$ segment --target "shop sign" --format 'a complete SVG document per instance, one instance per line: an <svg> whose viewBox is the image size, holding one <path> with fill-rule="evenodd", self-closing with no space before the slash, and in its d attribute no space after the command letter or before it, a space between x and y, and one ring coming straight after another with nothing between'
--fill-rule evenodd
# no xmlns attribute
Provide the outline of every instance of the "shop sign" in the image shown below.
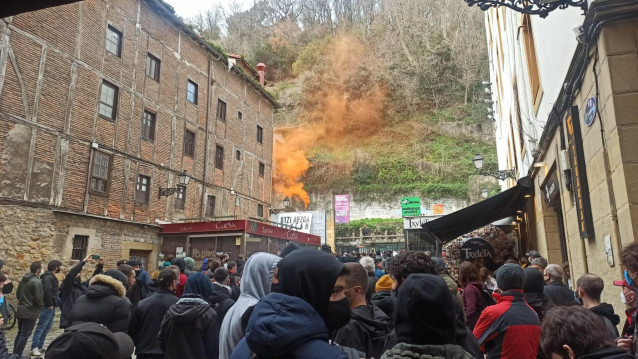
<svg viewBox="0 0 638 359"><path fill-rule="evenodd" d="M594 237L594 233L588 185L586 171L583 144L581 135L580 122L578 114L578 107L573 106L566 120L567 128L568 145L570 164L573 171L573 176L572 176L579 230L581 239Z"/></svg>
<svg viewBox="0 0 638 359"><path fill-rule="evenodd" d="M585 123L588 127L592 125L596 117L597 111L597 96L593 96L588 99L586 103L585 114Z"/></svg>
<svg viewBox="0 0 638 359"><path fill-rule="evenodd" d="M421 205L419 197L407 197L401 199L402 218L403 217L421 216Z"/></svg>
<svg viewBox="0 0 638 359"><path fill-rule="evenodd" d="M420 217L408 218L404 218L404 229L408 230L415 229L422 229L423 224L436 219L440 218L442 216L422 216Z"/></svg>
<svg viewBox="0 0 638 359"><path fill-rule="evenodd" d="M311 226L313 214L306 212L294 212L290 213L279 213L279 223L291 227L295 230L305 233L310 234L311 232Z"/></svg>
<svg viewBox="0 0 638 359"><path fill-rule="evenodd" d="M494 250L492 246L488 242L483 239L479 238L473 238L466 241L461 247L461 259L473 261L479 258L492 258Z"/></svg>
<svg viewBox="0 0 638 359"><path fill-rule="evenodd" d="M557 177L556 172L552 172L552 175L547 179L546 183L542 187L545 197L545 204L549 207L553 207L558 196L559 190L559 183Z"/></svg>

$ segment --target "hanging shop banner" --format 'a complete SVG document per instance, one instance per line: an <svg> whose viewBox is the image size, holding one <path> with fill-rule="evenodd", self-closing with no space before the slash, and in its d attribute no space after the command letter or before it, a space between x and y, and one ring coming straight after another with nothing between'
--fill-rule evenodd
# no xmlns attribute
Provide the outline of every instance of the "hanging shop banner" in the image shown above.
<svg viewBox="0 0 638 359"><path fill-rule="evenodd" d="M592 125L596 117L597 109L597 96L593 96L588 99L586 103L585 114L585 123L588 127Z"/></svg>
<svg viewBox="0 0 638 359"><path fill-rule="evenodd" d="M551 175L541 187L544 193L546 206L553 207L557 201L559 192L559 184L557 176L554 170Z"/></svg>
<svg viewBox="0 0 638 359"><path fill-rule="evenodd" d="M572 177L580 235L581 239L588 238L592 238L594 234L590 200L585 163L583 144L581 134L580 121L578 111L578 107L574 106L571 110L566 119L570 163L573 173Z"/></svg>
<svg viewBox="0 0 638 359"><path fill-rule="evenodd" d="M334 198L335 222L337 224L350 223L350 207L349 194L344 195L335 195Z"/></svg>
<svg viewBox="0 0 638 359"><path fill-rule="evenodd" d="M306 212L294 212L290 213L279 213L279 223L291 227L295 230L301 232L309 234L311 233L311 227L313 214Z"/></svg>
<svg viewBox="0 0 638 359"><path fill-rule="evenodd" d="M407 197L401 199L402 218L403 217L421 216L421 205L419 197Z"/></svg>
<svg viewBox="0 0 638 359"><path fill-rule="evenodd" d="M492 246L488 242L483 239L479 238L473 238L468 240L461 246L461 250L460 254L462 260L467 260L471 261L475 260L479 258L487 258L491 259L493 256L494 250Z"/></svg>

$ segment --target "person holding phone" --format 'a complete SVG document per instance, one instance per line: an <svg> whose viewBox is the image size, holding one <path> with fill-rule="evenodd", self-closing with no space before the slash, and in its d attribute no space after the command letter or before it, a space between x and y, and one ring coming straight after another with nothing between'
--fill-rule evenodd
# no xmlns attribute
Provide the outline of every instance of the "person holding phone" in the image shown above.
<svg viewBox="0 0 638 359"><path fill-rule="evenodd" d="M60 287L60 296L61 300L60 305L61 310L60 323L60 328L65 329L71 326L70 313L71 313L77 299L86 293L88 286L88 281L82 282L80 275L85 264L91 259L98 260L97 264L91 278L98 274L102 274L104 259L97 254L88 254L85 258L72 267L67 274Z"/></svg>

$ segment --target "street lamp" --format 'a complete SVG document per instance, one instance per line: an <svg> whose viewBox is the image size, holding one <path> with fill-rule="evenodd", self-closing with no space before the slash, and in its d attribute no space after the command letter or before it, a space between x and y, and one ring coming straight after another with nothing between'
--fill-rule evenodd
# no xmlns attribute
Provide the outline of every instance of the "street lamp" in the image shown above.
<svg viewBox="0 0 638 359"><path fill-rule="evenodd" d="M174 194L176 192L182 188L186 188L190 180L190 176L188 175L186 170L185 169L182 173L177 176L177 187L167 188L163 188L160 186L158 194L158 199L159 199L163 196L167 197Z"/></svg>
<svg viewBox="0 0 638 359"><path fill-rule="evenodd" d="M487 199L489 194L487 190L488 189L483 188L481 191L481 194L482 198Z"/></svg>
<svg viewBox="0 0 638 359"><path fill-rule="evenodd" d="M500 180L504 180L510 178L515 179L515 170L502 170L492 171L483 169L484 163L484 158L478 154L476 154L473 159L474 166L480 175L493 177Z"/></svg>
<svg viewBox="0 0 638 359"><path fill-rule="evenodd" d="M557 9L565 9L571 6L580 7L583 11L587 12L587 0L507 0L463 0L470 6L477 5L481 10L486 11L490 8L504 6L521 13L532 15L538 15L542 18L545 18L551 12Z"/></svg>
<svg viewBox="0 0 638 359"><path fill-rule="evenodd" d="M283 201L284 209L290 207L291 201L289 197L285 197Z"/></svg>

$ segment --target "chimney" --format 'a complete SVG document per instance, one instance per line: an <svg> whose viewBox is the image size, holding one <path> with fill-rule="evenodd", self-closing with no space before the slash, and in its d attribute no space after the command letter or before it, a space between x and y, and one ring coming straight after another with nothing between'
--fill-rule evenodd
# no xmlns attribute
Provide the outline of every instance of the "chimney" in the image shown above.
<svg viewBox="0 0 638 359"><path fill-rule="evenodd" d="M266 65L262 63L259 63L257 66L257 71L259 75L259 81L262 86L264 86L265 78L265 73Z"/></svg>

